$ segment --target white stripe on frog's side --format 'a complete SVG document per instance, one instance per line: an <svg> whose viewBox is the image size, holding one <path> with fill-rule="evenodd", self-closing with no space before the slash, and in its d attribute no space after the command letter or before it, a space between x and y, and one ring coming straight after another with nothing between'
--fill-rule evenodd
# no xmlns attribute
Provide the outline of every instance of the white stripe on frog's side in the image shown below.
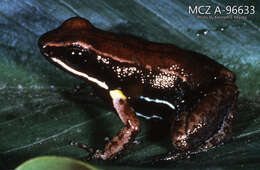
<svg viewBox="0 0 260 170"><path fill-rule="evenodd" d="M142 117L148 120L152 119L156 119L163 120L163 117L155 115L149 116L147 116L138 112L136 112L136 115L140 117Z"/></svg>
<svg viewBox="0 0 260 170"><path fill-rule="evenodd" d="M140 96L140 99L144 99L145 101L158 103L167 105L174 110L176 109L175 106L168 102L163 100L156 99L152 99L148 97L142 96Z"/></svg>
<svg viewBox="0 0 260 170"><path fill-rule="evenodd" d="M51 59L65 69L72 73L81 77L87 78L90 81L95 83L101 87L105 89L108 89L108 87L106 83L104 82L99 81L99 80L89 76L86 74L78 71L65 64L65 63L58 59L54 57L51 57Z"/></svg>

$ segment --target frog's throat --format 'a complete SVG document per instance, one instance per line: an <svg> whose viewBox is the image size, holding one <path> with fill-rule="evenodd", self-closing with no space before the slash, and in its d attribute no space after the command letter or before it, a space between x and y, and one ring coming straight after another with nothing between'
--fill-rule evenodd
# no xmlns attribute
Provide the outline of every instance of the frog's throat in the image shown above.
<svg viewBox="0 0 260 170"><path fill-rule="evenodd" d="M85 78L86 78L90 81L95 83L101 87L107 90L108 88L109 90L109 88L106 83L99 80L95 78L91 77L84 73L78 71L65 64L65 63L58 59L54 57L51 57L51 60L56 63L60 65L61 67L75 75Z"/></svg>

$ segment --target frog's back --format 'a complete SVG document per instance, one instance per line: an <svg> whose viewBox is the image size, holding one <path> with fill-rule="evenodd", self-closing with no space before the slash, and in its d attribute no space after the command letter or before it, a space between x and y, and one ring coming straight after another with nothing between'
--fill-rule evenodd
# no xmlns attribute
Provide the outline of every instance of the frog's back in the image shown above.
<svg viewBox="0 0 260 170"><path fill-rule="evenodd" d="M141 39L131 36L124 35L120 35L100 30L92 26L89 26L82 30L82 33L78 32L79 34L87 45L99 55L106 56L121 63L136 64L150 71L154 70L159 71L163 73L168 73L177 76L188 83L202 83L202 84L206 83L223 76L224 75L229 77L233 82L235 78L234 74L222 65L202 54L191 51L185 50L176 46L172 44L168 44L156 43ZM77 37L74 34L73 37Z"/></svg>
<svg viewBox="0 0 260 170"><path fill-rule="evenodd" d="M204 55L182 49L172 44L163 44L150 42L142 39L136 38L132 36L120 35L105 31L96 28L88 21L78 16L67 21L57 29L50 33L54 43L57 36L57 41L61 41L59 37L64 37L64 41L69 45L74 44L78 44L98 55L110 58L112 60L122 63L137 65L151 72L160 72L163 74L171 74L172 77L176 77L189 84L204 84L225 75L234 81L234 74L223 66Z"/></svg>

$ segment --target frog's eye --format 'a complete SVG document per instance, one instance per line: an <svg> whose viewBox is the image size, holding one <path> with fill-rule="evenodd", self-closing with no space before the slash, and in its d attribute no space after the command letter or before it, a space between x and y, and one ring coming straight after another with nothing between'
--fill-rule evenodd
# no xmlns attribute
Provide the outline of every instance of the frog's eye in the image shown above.
<svg viewBox="0 0 260 170"><path fill-rule="evenodd" d="M67 61L66 62L75 66L80 67L80 66L90 62L92 53L88 50L80 47L71 46L63 49L64 51L62 52L63 56L62 54L63 61Z"/></svg>
<svg viewBox="0 0 260 170"><path fill-rule="evenodd" d="M80 51L74 51L74 49L71 53L71 55L77 55L81 56L82 54L82 52Z"/></svg>
<svg viewBox="0 0 260 170"><path fill-rule="evenodd" d="M70 56L83 56L87 51L83 49L75 47L71 47L70 49L69 47L69 52Z"/></svg>
<svg viewBox="0 0 260 170"><path fill-rule="evenodd" d="M89 52L86 50L82 48L74 47L70 47L65 49L67 51L64 51L64 55L65 59L69 61L75 63L73 62L80 63L87 62L89 56Z"/></svg>

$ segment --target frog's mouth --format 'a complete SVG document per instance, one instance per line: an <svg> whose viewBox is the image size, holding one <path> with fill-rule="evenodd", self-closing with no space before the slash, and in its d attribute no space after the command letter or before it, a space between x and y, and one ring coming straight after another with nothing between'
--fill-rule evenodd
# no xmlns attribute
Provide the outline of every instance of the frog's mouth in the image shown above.
<svg viewBox="0 0 260 170"><path fill-rule="evenodd" d="M102 82L95 78L91 77L85 73L78 71L74 69L66 64L61 60L57 58L53 57L51 57L51 59L53 62L57 64L65 70L71 73L80 77L88 79L88 80L97 84L103 88L106 89L108 89L108 87L105 82Z"/></svg>

